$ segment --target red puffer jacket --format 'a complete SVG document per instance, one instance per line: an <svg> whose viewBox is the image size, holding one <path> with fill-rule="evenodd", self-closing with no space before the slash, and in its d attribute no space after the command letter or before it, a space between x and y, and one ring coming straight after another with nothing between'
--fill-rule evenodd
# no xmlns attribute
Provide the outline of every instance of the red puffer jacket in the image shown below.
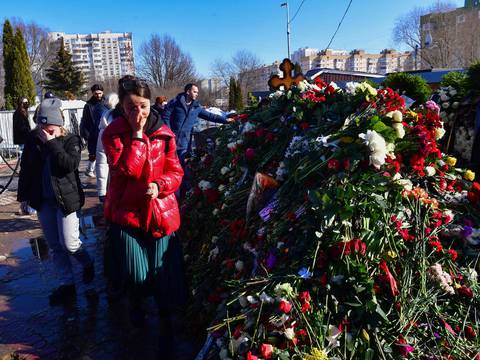
<svg viewBox="0 0 480 360"><path fill-rule="evenodd" d="M142 229L146 232L150 232L155 238L170 234L178 229L180 225L180 217L177 200L174 193L179 187L184 174L176 153L175 134L165 125L160 123L149 135L143 134L143 138L132 138L132 131L126 119L121 116L112 122L105 130L102 136L102 140L110 170L110 181L105 202L105 216L107 220L120 225ZM150 182L155 182L159 189L158 199L151 200L146 194Z"/></svg>

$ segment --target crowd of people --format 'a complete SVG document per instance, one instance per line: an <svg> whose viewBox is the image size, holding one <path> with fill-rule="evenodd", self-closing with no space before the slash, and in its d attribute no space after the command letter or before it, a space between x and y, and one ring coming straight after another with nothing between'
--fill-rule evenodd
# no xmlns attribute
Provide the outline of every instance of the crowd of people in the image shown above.
<svg viewBox="0 0 480 360"><path fill-rule="evenodd" d="M89 160L85 176L96 177L98 194L108 226L105 245L104 268L110 294L129 299L131 323L136 326L143 326L146 315L141 303L145 296L153 296L158 306L162 349L165 359L171 354L173 330L179 325L180 313L187 300L187 288L184 280L182 247L177 232L181 224L179 205L183 190L188 190L188 172L186 168L186 159L192 151L192 130L198 118L223 124L234 120L207 112L197 100L199 89L195 84L187 84L183 92L169 102L162 96L157 97L153 106L150 101L152 94L146 81L127 75L118 81L118 92L104 96L103 86L96 84L91 87L92 96L85 105L80 126L80 137L65 130L60 100L51 94L43 100L37 109L35 117L36 126L31 132L28 122L28 100L21 98L14 116L15 141L22 149L17 200L25 207L29 206L37 211L39 220L52 255L59 279L58 287L51 292L49 298L51 306L64 304L75 299L77 287L74 282L71 258L75 258L83 268L82 281L88 288L92 286L95 275L94 260L82 244L79 228L80 211L85 201L79 170L82 149L86 146Z"/></svg>

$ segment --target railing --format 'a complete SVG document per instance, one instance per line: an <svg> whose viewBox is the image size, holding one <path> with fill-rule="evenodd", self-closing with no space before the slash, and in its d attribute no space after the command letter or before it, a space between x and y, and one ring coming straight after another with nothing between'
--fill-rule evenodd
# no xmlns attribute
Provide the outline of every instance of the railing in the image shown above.
<svg viewBox="0 0 480 360"><path fill-rule="evenodd" d="M0 144L0 150L5 158L14 158L18 156L19 152L19 147L13 143L13 115L14 111L0 111L0 136L4 139ZM79 134L79 130L80 120L82 116L85 102L80 100L75 100L71 101L62 101L62 110L65 120L65 128L71 133ZM33 121L33 116L35 112L35 107L29 108L29 117L30 127L33 129L36 125ZM0 163L2 163L3 159L0 159Z"/></svg>

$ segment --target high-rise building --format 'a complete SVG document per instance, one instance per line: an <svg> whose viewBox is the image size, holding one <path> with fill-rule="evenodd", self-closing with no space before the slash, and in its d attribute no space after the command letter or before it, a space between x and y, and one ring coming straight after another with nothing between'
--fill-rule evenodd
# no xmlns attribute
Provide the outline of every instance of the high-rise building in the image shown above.
<svg viewBox="0 0 480 360"><path fill-rule="evenodd" d="M95 81L119 78L125 75L135 73L133 52L132 33L128 32L124 33L113 33L109 31L89 34L66 34L62 32L53 32L49 33L49 41L58 44L63 40L65 48L72 56L72 60L75 66L81 70L87 79L91 82Z"/></svg>

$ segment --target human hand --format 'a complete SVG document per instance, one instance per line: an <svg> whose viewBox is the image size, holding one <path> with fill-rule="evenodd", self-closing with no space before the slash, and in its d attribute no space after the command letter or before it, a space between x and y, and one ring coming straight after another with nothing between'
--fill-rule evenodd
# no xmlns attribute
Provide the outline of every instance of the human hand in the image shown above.
<svg viewBox="0 0 480 360"><path fill-rule="evenodd" d="M158 197L159 189L158 184L153 182L148 185L148 189L146 193L146 195L150 197L152 199L154 199Z"/></svg>
<svg viewBox="0 0 480 360"><path fill-rule="evenodd" d="M46 142L51 140L55 138L56 137L54 131L52 130L47 130L42 128L40 132L40 135L43 141L44 140Z"/></svg>
<svg viewBox="0 0 480 360"><path fill-rule="evenodd" d="M138 107L132 109L130 113L128 115L128 121L131 128L134 133L138 134L143 132L143 129L146 123L147 119L142 113Z"/></svg>
<svg viewBox="0 0 480 360"><path fill-rule="evenodd" d="M231 124L229 123L233 123L237 120L235 118L231 117L226 119L227 123Z"/></svg>

